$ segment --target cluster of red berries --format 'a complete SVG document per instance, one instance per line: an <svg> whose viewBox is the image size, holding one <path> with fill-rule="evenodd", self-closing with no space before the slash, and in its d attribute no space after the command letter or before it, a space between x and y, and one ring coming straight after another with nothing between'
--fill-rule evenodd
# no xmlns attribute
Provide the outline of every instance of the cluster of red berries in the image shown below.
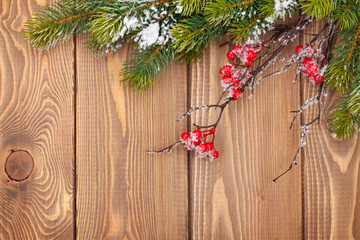
<svg viewBox="0 0 360 240"><path fill-rule="evenodd" d="M264 42L260 42L262 43L247 44L243 46L241 45L235 45L232 50L228 51L227 54L227 58L233 61L236 57L240 59L241 63L246 66L250 66L253 62L257 55L261 52L263 48Z"/></svg>
<svg viewBox="0 0 360 240"><path fill-rule="evenodd" d="M219 154L214 148L215 130L213 127L212 129L208 130L201 131L197 129L197 130L192 131L191 133L187 132L182 133L181 136L181 142L184 143L185 147L189 150L195 150L198 156L198 157L203 158L207 156L209 157L210 161L212 161L217 158L218 158ZM213 137L211 142L206 142L206 138L211 135Z"/></svg>
<svg viewBox="0 0 360 240"><path fill-rule="evenodd" d="M237 100L241 95L241 91L240 89L247 80L251 77L251 73L247 72L245 76L243 77L244 73L248 70L247 69L240 66L234 66L230 64L226 64L225 66L221 68L219 72L221 76L221 86L225 89L229 88L229 97L233 97L232 98L233 101ZM241 78L241 81L238 80Z"/></svg>
<svg viewBox="0 0 360 240"><path fill-rule="evenodd" d="M305 75L308 76L309 80L314 84L318 84L322 82L323 80L323 76L320 76L320 73L323 67L325 59L325 54L321 54L317 51L315 51L313 45L308 46L308 43L307 46L307 50L301 53L300 54L301 57L304 57L302 64L301 72ZM303 48L302 44L296 47L296 53L300 53ZM318 62L322 62L322 65L320 66L315 59L316 58L320 59L319 60Z"/></svg>
<svg viewBox="0 0 360 240"><path fill-rule="evenodd" d="M227 54L228 59L233 60L237 57L243 65L247 66L246 67L242 66L237 65L227 64L221 68L219 72L221 76L221 84L224 89L228 89L229 93L229 97L231 97L233 101L237 100L241 95L241 88L246 81L252 76L250 72L245 73L247 69L254 61L257 55L262 51L265 42L257 43L242 45L235 45L232 50L228 51Z"/></svg>

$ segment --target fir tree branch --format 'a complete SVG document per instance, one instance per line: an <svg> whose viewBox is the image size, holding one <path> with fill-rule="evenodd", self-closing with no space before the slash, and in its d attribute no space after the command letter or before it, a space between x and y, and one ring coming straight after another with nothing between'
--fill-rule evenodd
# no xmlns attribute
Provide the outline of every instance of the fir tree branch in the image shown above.
<svg viewBox="0 0 360 240"><path fill-rule="evenodd" d="M175 23L170 31L170 35L172 36L173 45L180 57L180 59L189 59L188 62L192 62L192 59L197 59L199 55L196 52L202 53L204 49L208 46L210 42L221 37L226 32L226 28L222 26L207 22L203 14L198 14L183 20L179 23Z"/></svg>
<svg viewBox="0 0 360 240"><path fill-rule="evenodd" d="M238 21L234 21L230 24L229 35L231 37L235 37L236 35L235 43L237 43L246 42L249 38L253 38L256 39L261 33L265 33L265 29L263 29L264 31L263 32L259 32L259 31L254 29L254 27L258 26L262 21L260 21L264 18L263 14L258 16L252 19L247 20L249 19Z"/></svg>
<svg viewBox="0 0 360 240"><path fill-rule="evenodd" d="M349 94L343 96L339 99L340 101L339 103L335 105L334 111L331 114L330 119L329 126L334 137L337 137L341 139L350 139L356 136L357 130L359 127L359 123L360 119L358 114L357 116L352 114L348 105L350 98Z"/></svg>
<svg viewBox="0 0 360 240"><path fill-rule="evenodd" d="M217 1L210 2L206 5L204 11L206 18L208 22L217 24L228 25L235 20L239 21L240 17L238 16L242 13L247 13L242 16L247 18L255 9L256 12L256 5L254 4L254 0L247 0L243 1L235 0L215 0Z"/></svg>
<svg viewBox="0 0 360 240"><path fill-rule="evenodd" d="M107 53L109 50L114 50L120 41L125 42L132 42L139 48L145 48L150 46L141 46L141 42L144 39L137 35L152 24L157 24L161 28L165 27L161 24L165 22L168 28L172 23L176 21L176 16L174 14L176 6L169 3L171 0L160 0L151 2L131 1L110 1L100 8L100 9L94 20L89 23L90 27L88 31L93 34L85 44L97 54ZM159 28L159 33L164 32ZM158 45L155 41L154 45Z"/></svg>
<svg viewBox="0 0 360 240"><path fill-rule="evenodd" d="M347 29L352 27L358 24L359 18L359 8L360 6L354 1L339 1L337 8L334 9L332 17L336 23L339 29Z"/></svg>
<svg viewBox="0 0 360 240"><path fill-rule="evenodd" d="M301 0L302 6L301 5L301 10L305 13L314 18L321 19L323 19L327 17L336 9L338 0L320 0L322 1L316 0Z"/></svg>
<svg viewBox="0 0 360 240"><path fill-rule="evenodd" d="M82 1L76 0L69 0L71 1L62 0L52 5L52 7L47 7L46 11L42 11L40 14L35 14L35 17L26 21L25 26L23 31L26 38L34 48L42 49L54 46L59 42L68 40L74 33L78 34L84 31L87 27L88 22L92 19L94 13L83 8Z"/></svg>
<svg viewBox="0 0 360 240"><path fill-rule="evenodd" d="M179 5L183 8L182 12L184 16L189 16L202 12L205 5L208 1L206 0L179 0Z"/></svg>
<svg viewBox="0 0 360 240"><path fill-rule="evenodd" d="M161 4L170 2L173 0L156 0L158 1L153 1L145 3L140 4L139 6L135 7L129 11L125 11L122 15L122 17L128 16L132 16L144 10L145 9L155 5L161 5Z"/></svg>
<svg viewBox="0 0 360 240"><path fill-rule="evenodd" d="M120 73L120 75L125 77L122 80L126 85L138 91L142 91L148 88L153 82L160 72L161 72L173 61L175 52L170 43L166 45L155 46L141 51L136 51L130 54L130 59L125 62L124 67Z"/></svg>
<svg viewBox="0 0 360 240"><path fill-rule="evenodd" d="M353 78L360 73L359 65L360 57L359 55L360 51L360 25L357 26L350 29L339 32L342 38L337 44L334 50L334 57L330 63L326 77L328 79L326 85L327 85L334 89L339 90L341 94L344 94L349 85L353 82Z"/></svg>

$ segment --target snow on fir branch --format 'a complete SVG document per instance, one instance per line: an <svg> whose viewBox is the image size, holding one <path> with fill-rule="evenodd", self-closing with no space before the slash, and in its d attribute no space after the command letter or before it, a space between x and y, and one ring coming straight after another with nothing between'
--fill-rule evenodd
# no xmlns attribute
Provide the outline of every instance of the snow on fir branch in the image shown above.
<svg viewBox="0 0 360 240"><path fill-rule="evenodd" d="M86 32L91 34L85 44L96 56L115 51L125 43L131 44L134 48L120 73L123 84L138 91L144 91L150 86L164 69L175 61L193 64L200 58L210 44L227 34L230 43L245 49L234 49L230 57L239 58L242 64L225 67L227 71L234 68L238 74L237 81L227 78L220 82L225 89L220 100L215 104L194 108L179 118L183 118L195 111L206 108L221 108L218 120L210 126L215 129L226 106L241 95L246 88L250 91L249 98L253 98L255 86L271 76L278 75L291 68L295 68L294 83L301 74L320 87L319 91L312 101L306 102L295 113L293 121L309 106L317 105L320 113L324 104L321 100L325 87L341 92L338 103L333 109L329 117L330 132L340 138L345 139L356 137L360 126L360 30L360 0L348 1L337 0L327 1L304 0L143 0L59 0L26 22L24 29L25 38L35 49L47 49L69 39L73 36ZM288 43L302 35L309 35L314 37L308 44L297 49L297 53L286 57L277 56ZM305 28L312 21L321 21L328 22L319 33L306 33ZM277 23L277 19L283 19L285 23L297 10L302 16L295 27ZM263 76L263 72L266 67L277 62L285 62L283 68ZM272 37L262 44L260 40L264 33L272 32ZM336 36L338 40L334 48L333 40ZM332 30L327 34L323 34L326 28ZM313 121L318 123L320 115ZM206 133L208 138L215 135ZM200 129L207 127L196 125ZM318 45L314 48L315 41ZM261 48L261 54L257 51Z"/></svg>

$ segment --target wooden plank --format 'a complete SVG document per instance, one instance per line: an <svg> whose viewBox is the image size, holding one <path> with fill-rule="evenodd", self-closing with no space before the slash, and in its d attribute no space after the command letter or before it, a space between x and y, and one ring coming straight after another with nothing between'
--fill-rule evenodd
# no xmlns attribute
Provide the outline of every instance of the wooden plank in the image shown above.
<svg viewBox="0 0 360 240"><path fill-rule="evenodd" d="M298 130L290 131L289 125L293 115L289 112L299 107L300 93L300 84L291 84L294 74L294 69L285 74L266 80L255 88L255 94L252 100L248 99L249 94L245 93L243 97L231 104L225 112L216 133L215 147L219 150L220 156L213 164L207 160L200 160L192 155L191 168L191 199L193 239L298 239L302 237L302 221L301 168L296 168L276 183L271 180L286 169L291 162L299 142L299 134ZM191 105L196 106L204 104L215 103L222 91L218 71L227 61L226 57L227 47L220 48L215 45L210 48L200 62L192 68ZM216 120L217 114L204 112L193 115L192 121L204 125L212 123ZM284 51L289 54L297 44L292 42ZM269 70L280 69L278 65ZM300 126L296 123L295 130Z"/></svg>
<svg viewBox="0 0 360 240"><path fill-rule="evenodd" d="M322 117L319 125L316 124L310 128L310 132L307 139L307 145L304 150L305 159L303 163L304 165L304 227L306 239L356 239L360 238L360 181L359 177L360 147L360 141L357 139L343 142L332 137L327 129L327 126ZM303 88L303 99L307 99L316 95L317 87L309 83L308 79L304 79ZM331 108L336 102L337 95L327 89L328 95L325 102L327 117L332 109ZM317 114L317 105L306 111L304 117L304 123L314 118ZM318 23L313 25L309 32L316 32L320 30L323 24ZM306 42L310 38L305 38Z"/></svg>
<svg viewBox="0 0 360 240"><path fill-rule="evenodd" d="M48 51L38 51L31 48L25 40L21 31L24 25L24 21L39 10L50 4L50 1L40 1L2 0L0 6L0 155L2 170L0 177L0 239L71 239L73 235L73 189L74 131L73 84L74 80L73 71L73 45L72 41ZM7 174L13 178L21 181L10 180Z"/></svg>
<svg viewBox="0 0 360 240"><path fill-rule="evenodd" d="M185 150L179 147L170 154L158 155L150 155L146 153L146 149L159 149L177 141L186 127L185 121L176 124L176 118L186 110L186 69L184 65L175 64L164 73L149 90L140 94L129 90L121 85L118 74L129 51L127 47L118 50L116 54L107 57L95 58L92 53L83 46L84 39L82 36L78 42L77 59L77 75L78 89L77 112L77 158L78 180L77 196L78 216L77 221L78 239L182 239L187 238L187 191L187 155Z"/></svg>

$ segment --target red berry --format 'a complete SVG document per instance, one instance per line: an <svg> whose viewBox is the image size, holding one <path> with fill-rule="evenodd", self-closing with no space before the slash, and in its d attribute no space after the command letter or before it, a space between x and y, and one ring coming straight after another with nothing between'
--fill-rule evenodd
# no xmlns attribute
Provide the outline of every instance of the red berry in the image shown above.
<svg viewBox="0 0 360 240"><path fill-rule="evenodd" d="M317 75L313 76L313 77L315 84L318 84L322 82L323 80L323 76L318 77L320 76L318 75Z"/></svg>
<svg viewBox="0 0 360 240"><path fill-rule="evenodd" d="M199 140L194 140L196 141L192 141L192 144L196 146L200 145L201 143L201 141Z"/></svg>
<svg viewBox="0 0 360 240"><path fill-rule="evenodd" d="M317 65L313 63L311 64L309 64L307 68L310 74L313 75L319 71L317 70L319 70Z"/></svg>
<svg viewBox="0 0 360 240"><path fill-rule="evenodd" d="M211 157L214 159L218 158L219 154L218 151L214 150L211 154Z"/></svg>
<svg viewBox="0 0 360 240"><path fill-rule="evenodd" d="M233 72L234 68L231 64L227 64L221 68L219 72L221 75L226 76L231 76Z"/></svg>
<svg viewBox="0 0 360 240"><path fill-rule="evenodd" d="M313 60L312 58L307 57L305 58L304 58L303 62L303 66L306 66L310 64Z"/></svg>
<svg viewBox="0 0 360 240"><path fill-rule="evenodd" d="M232 78L227 76L223 76L222 79L222 83L226 84L230 84L232 80Z"/></svg>
<svg viewBox="0 0 360 240"><path fill-rule="evenodd" d="M246 55L248 60L253 61L256 57L256 53L252 50L247 51Z"/></svg>
<svg viewBox="0 0 360 240"><path fill-rule="evenodd" d="M303 46L301 45L300 45L296 47L296 53L298 53L302 50Z"/></svg>
<svg viewBox="0 0 360 240"><path fill-rule="evenodd" d="M252 66L250 65L254 62L249 60L243 64L246 66Z"/></svg>
<svg viewBox="0 0 360 240"><path fill-rule="evenodd" d="M238 77L234 77L232 78L231 79L231 84L235 83L236 83L236 84L233 85L232 87L236 88L240 86L240 82L237 81L239 81L240 80L236 78ZM237 83L235 82L238 82L238 83Z"/></svg>
<svg viewBox="0 0 360 240"><path fill-rule="evenodd" d="M213 128L209 130L209 132L210 134L214 134L215 133L215 129Z"/></svg>
<svg viewBox="0 0 360 240"><path fill-rule="evenodd" d="M233 47L233 51L237 53L238 53L242 50L242 46L238 45L236 45Z"/></svg>
<svg viewBox="0 0 360 240"><path fill-rule="evenodd" d="M262 44L261 46L260 44L260 49L255 52L257 54L258 54L263 50L263 46L265 44Z"/></svg>
<svg viewBox="0 0 360 240"><path fill-rule="evenodd" d="M200 139L202 136L202 132L199 130L195 130L192 132L192 136L196 139Z"/></svg>
<svg viewBox="0 0 360 240"><path fill-rule="evenodd" d="M312 44L310 44L310 45L307 49L306 52L307 50L307 55L309 56L313 55L314 51L314 48ZM307 47L309 44L306 44L304 47Z"/></svg>
<svg viewBox="0 0 360 240"><path fill-rule="evenodd" d="M306 75L308 74L308 70L306 68L302 68L301 72Z"/></svg>
<svg viewBox="0 0 360 240"><path fill-rule="evenodd" d="M240 80L236 77L232 77L230 80L231 80L231 83L234 83Z"/></svg>
<svg viewBox="0 0 360 240"><path fill-rule="evenodd" d="M206 147L207 151L210 151L214 149L214 147L212 143L208 142L207 144L206 142Z"/></svg>
<svg viewBox="0 0 360 240"><path fill-rule="evenodd" d="M228 51L227 54L226 53L228 59L233 60L234 60L236 56L234 52L232 51Z"/></svg>
<svg viewBox="0 0 360 240"><path fill-rule="evenodd" d="M231 94L232 100L234 101L238 99L241 95L241 90L237 88L236 89L232 89Z"/></svg>
<svg viewBox="0 0 360 240"><path fill-rule="evenodd" d="M185 141L190 137L190 133L186 132L184 132L181 134L181 138L184 142Z"/></svg>
<svg viewBox="0 0 360 240"><path fill-rule="evenodd" d="M205 143L202 143L198 145L197 151L200 153L204 153L207 149L207 147Z"/></svg>

